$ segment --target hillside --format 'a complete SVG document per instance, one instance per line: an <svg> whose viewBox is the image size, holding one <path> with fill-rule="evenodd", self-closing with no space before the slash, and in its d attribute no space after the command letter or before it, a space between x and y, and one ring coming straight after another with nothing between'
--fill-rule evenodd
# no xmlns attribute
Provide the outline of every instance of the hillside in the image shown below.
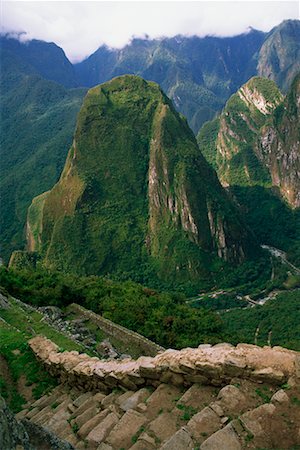
<svg viewBox="0 0 300 450"><path fill-rule="evenodd" d="M223 261L238 265L257 251L253 239L240 221L238 214L220 185L215 174L200 153L192 132L157 85L133 76L123 76L92 89L88 93L78 117L74 140L60 179L49 193L35 199L28 212L28 239L30 251L40 251L45 266L83 274L115 274L119 276L148 282L158 277L163 281L179 284L189 281L208 283L213 269Z"/></svg>
<svg viewBox="0 0 300 450"><path fill-rule="evenodd" d="M15 414L15 418L1 397L0 402L0 441L6 450L14 450L18 444L27 450L33 448L47 450L69 450L86 448L118 450L122 448L136 450L146 449L181 450L197 448L202 450L255 449L297 448L300 442L298 434L300 390L298 368L299 353L280 347L258 347L254 345L220 343L214 346L199 340L195 347L177 350L157 348L151 356L130 357L131 347L127 355L105 353L104 342L106 325L102 317L75 305L68 306L63 313L67 315L61 320L62 311L55 307L35 308L1 292L0 299L0 393ZM128 331L110 322L110 327L120 331L118 339L128 346ZM147 345L156 346L148 340ZM75 311L80 314L71 316ZM142 336L133 337L142 340Z"/></svg>
<svg viewBox="0 0 300 450"><path fill-rule="evenodd" d="M179 36L154 40L148 39L135 39L122 49L118 50L102 46L92 55L80 64L72 65L60 48L54 44L36 40L24 42L5 36L0 36L1 58L1 135L1 163L9 170L1 175L0 195L3 199L1 210L0 256L6 263L12 251L21 247L25 240L25 219L29 199L49 189L57 180L63 165L66 150L71 144L77 115L86 91L82 89L65 89L83 85L89 87L121 74L131 73L159 83L165 93L171 98L176 109L186 116L190 127L196 134L204 122L215 118L230 96L252 76L258 73L275 79L285 92L289 87L297 67L299 47L299 21L286 21L267 34L251 29L248 33L230 38L219 38L208 36L203 38ZM262 71L268 67L268 73Z"/></svg>
<svg viewBox="0 0 300 450"><path fill-rule="evenodd" d="M297 76L285 98L281 94L273 81L262 78L255 77L245 84L228 101L219 119L205 125L198 135L198 145L207 159L216 170L222 184L228 188L242 209L246 221L253 230L262 244L269 244L287 251L292 259L299 262L299 226L300 222L299 209L299 116L299 76ZM257 204L262 205L258 210Z"/></svg>
<svg viewBox="0 0 300 450"><path fill-rule="evenodd" d="M296 20L286 20L269 32L259 52L258 58L257 75L272 79L280 88L285 94L290 87L293 80L300 71L300 22Z"/></svg>
<svg viewBox="0 0 300 450"><path fill-rule="evenodd" d="M13 52L1 46L1 139L0 143L1 151L0 186L0 217L1 225L0 238L1 244L0 251L1 257L7 261L12 250L24 245L25 235L26 211L33 197L50 188L57 179L63 166L68 148L72 141L72 136L76 120L76 116L81 104L85 89L68 90L59 84L44 79L36 72L35 68ZM52 65L51 58L47 62Z"/></svg>

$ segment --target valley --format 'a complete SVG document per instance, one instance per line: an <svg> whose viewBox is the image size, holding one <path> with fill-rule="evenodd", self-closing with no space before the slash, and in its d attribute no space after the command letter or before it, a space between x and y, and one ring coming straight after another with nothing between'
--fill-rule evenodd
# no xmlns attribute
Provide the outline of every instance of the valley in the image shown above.
<svg viewBox="0 0 300 450"><path fill-rule="evenodd" d="M120 49L103 43L82 61L71 63L62 49L54 43L35 39L27 40L18 33L0 34L1 167L0 168L0 446L4 450L300 450L300 25L300 20L283 20L267 32L249 28L243 34L218 35L175 35L159 37L134 37Z"/></svg>

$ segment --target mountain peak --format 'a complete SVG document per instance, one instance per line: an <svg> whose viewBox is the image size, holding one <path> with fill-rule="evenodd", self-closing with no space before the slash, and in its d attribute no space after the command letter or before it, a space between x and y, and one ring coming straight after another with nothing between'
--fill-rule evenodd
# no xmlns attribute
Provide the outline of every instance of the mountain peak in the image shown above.
<svg viewBox="0 0 300 450"><path fill-rule="evenodd" d="M89 90L78 117L75 137L59 182L41 200L33 202L28 215L29 241L34 244L32 250L41 250L45 265L88 274L116 273L143 281L147 277L158 278L164 281L180 283L193 282L209 278L212 262L219 259L238 264L247 257L252 239L239 221L237 213L219 184L216 176L199 152L195 139L185 120L181 118L157 84L132 75L119 77ZM32 230L39 230L33 237Z"/></svg>

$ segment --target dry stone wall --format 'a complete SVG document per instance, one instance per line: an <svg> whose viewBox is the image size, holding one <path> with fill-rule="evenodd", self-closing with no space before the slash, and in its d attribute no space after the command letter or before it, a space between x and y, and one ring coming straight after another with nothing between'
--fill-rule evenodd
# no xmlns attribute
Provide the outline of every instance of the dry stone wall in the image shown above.
<svg viewBox="0 0 300 450"><path fill-rule="evenodd" d="M149 356L155 356L159 352L165 350L164 348L153 342L141 335L135 332L121 326L90 311L79 305L75 303L69 306L76 312L80 313L81 316L86 318L97 325L107 335L115 338L125 343L130 346L131 345L138 349L141 354Z"/></svg>
<svg viewBox="0 0 300 450"><path fill-rule="evenodd" d="M119 361L107 361L74 351L61 353L56 344L42 336L37 336L30 340L29 344L36 356L45 366L50 373L59 378L61 382L87 390L100 390L107 393L117 386L132 390L137 390L144 386L151 385L156 387L163 383L188 387L194 383L211 384L215 386L222 386L230 383L232 378L238 377L276 385L280 385L286 382L291 378L300 378L300 353L279 347L262 347L246 344L239 344L235 347L226 343L213 346L207 344L201 345L197 348L189 348L181 350L174 350L170 349L160 353L154 357L141 357L137 360L127 359Z"/></svg>

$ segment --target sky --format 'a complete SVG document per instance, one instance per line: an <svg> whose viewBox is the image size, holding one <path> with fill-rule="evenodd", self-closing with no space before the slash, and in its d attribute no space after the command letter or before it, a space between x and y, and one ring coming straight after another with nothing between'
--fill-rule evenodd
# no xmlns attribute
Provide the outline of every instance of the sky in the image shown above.
<svg viewBox="0 0 300 450"><path fill-rule="evenodd" d="M242 1L216 1L212 0L202 1L92 1L23 1L1 1L1 33L22 33L20 40L39 39L55 43L64 49L65 53L72 62L77 62L85 58L103 44L113 47L121 48L125 45L134 37L142 37L159 38L165 36L171 37L178 34L203 36L207 35L224 36L231 36L245 32L251 27L264 31L268 31L285 19L299 19L299 1Z"/></svg>

